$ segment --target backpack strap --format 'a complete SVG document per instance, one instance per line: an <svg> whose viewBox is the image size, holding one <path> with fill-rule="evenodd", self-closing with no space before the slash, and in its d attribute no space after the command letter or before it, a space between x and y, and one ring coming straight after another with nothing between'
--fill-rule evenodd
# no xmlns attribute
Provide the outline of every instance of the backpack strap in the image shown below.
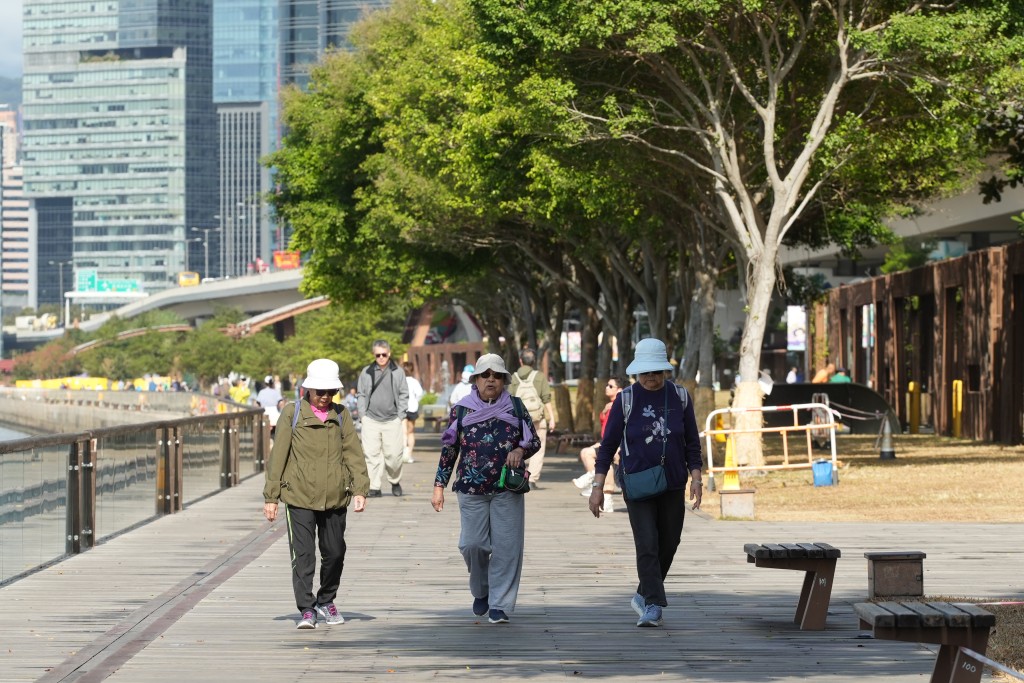
<svg viewBox="0 0 1024 683"><path fill-rule="evenodd" d="M296 399L294 403L295 410L294 410L291 427L293 432L296 426L298 419L300 411L300 399Z"/></svg>

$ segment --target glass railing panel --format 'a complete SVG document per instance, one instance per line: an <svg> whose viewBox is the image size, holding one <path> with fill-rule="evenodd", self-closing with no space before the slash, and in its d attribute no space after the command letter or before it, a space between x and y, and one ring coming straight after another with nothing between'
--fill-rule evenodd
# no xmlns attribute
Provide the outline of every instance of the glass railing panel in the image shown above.
<svg viewBox="0 0 1024 683"><path fill-rule="evenodd" d="M71 448L70 444L54 444L0 454L0 582L63 557L66 549L66 515L68 454Z"/></svg>
<svg viewBox="0 0 1024 683"><path fill-rule="evenodd" d="M184 505L221 490L224 478L222 470L222 456L223 424L213 421L186 424L182 426L183 470L182 493Z"/></svg>
<svg viewBox="0 0 1024 683"><path fill-rule="evenodd" d="M262 414L243 416L239 430L239 481L253 475L257 470L257 439L261 438L259 429L263 419Z"/></svg>
<svg viewBox="0 0 1024 683"><path fill-rule="evenodd" d="M121 433L97 439L96 468L96 537L97 541L154 517L156 513L156 495L158 464L159 435L155 430L145 429L139 432Z"/></svg>

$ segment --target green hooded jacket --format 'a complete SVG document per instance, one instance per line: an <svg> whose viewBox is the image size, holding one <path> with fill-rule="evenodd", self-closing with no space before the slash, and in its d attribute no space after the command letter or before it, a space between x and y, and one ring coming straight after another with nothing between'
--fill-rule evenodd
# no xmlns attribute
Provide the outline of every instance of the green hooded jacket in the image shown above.
<svg viewBox="0 0 1024 683"><path fill-rule="evenodd" d="M354 495L366 496L369 491L369 481L363 450L351 416L346 408L332 404L326 422L320 421L305 398L299 402L299 416L294 431L291 426L296 403L288 403L282 410L276 426L274 443L266 471L264 498L267 503L283 502L289 506L314 510L325 510L346 507Z"/></svg>

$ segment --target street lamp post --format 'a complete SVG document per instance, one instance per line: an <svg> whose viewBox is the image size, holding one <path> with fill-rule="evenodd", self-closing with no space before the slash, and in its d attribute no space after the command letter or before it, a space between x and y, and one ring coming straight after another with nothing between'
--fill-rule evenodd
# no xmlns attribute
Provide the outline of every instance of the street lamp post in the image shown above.
<svg viewBox="0 0 1024 683"><path fill-rule="evenodd" d="M65 330L68 326L70 302L64 290L63 279L63 269L65 265L72 265L73 261L56 261L50 260L49 265L59 265L59 294L61 299L63 299L63 307L64 317L63 326ZM61 303L60 298L58 303Z"/></svg>
<svg viewBox="0 0 1024 683"><path fill-rule="evenodd" d="M190 249L189 245L192 243L196 243L202 241L202 239L197 237L195 238L185 239L185 255L184 253L185 261L185 266L184 270L187 272L190 272Z"/></svg>
<svg viewBox="0 0 1024 683"><path fill-rule="evenodd" d="M206 279L209 277L209 232L218 232L222 230L222 228L204 228L192 227L191 231L201 231L203 235L202 241L204 249L204 269L203 278Z"/></svg>

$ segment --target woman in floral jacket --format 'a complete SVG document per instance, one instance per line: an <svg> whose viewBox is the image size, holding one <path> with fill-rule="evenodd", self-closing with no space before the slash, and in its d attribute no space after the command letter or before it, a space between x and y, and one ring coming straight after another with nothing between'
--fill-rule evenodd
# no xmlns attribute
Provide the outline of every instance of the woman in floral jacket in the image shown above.
<svg viewBox="0 0 1024 683"><path fill-rule="evenodd" d="M508 613L514 611L522 569L525 519L524 495L501 489L498 484L503 466L521 467L525 461L539 450L540 444L528 412L519 399L511 396L506 389L510 376L501 357L495 354L485 354L478 359L471 379L471 392L453 407L445 433L432 496L432 505L439 513L444 507L444 488L455 474L452 489L458 496L461 525L459 547L469 570L474 614L481 617L488 614L489 623L508 623Z"/></svg>

